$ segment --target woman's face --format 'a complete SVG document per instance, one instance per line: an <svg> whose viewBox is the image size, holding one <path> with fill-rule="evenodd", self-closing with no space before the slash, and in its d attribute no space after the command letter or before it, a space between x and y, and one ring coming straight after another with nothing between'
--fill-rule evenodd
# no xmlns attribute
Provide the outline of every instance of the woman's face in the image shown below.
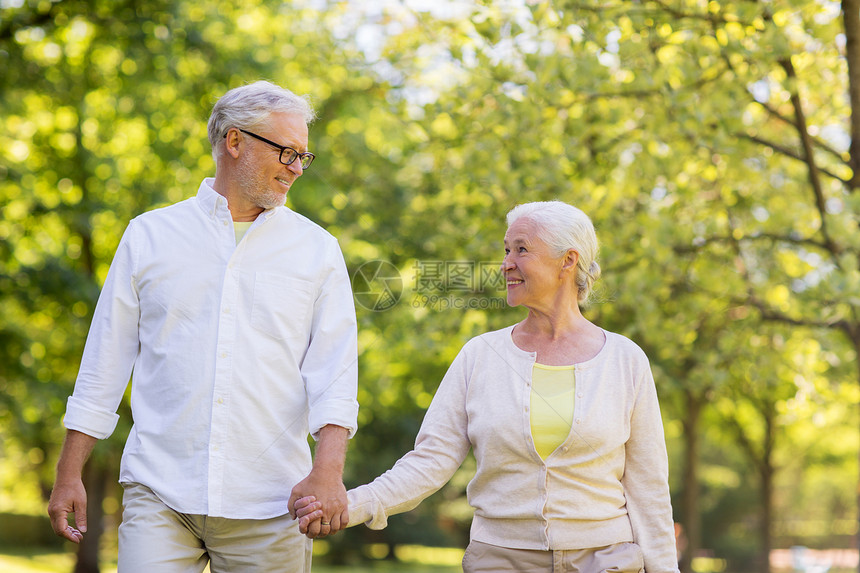
<svg viewBox="0 0 860 573"><path fill-rule="evenodd" d="M553 307L562 286L564 257L554 257L546 243L539 238L536 223L524 217L515 221L507 230L504 241L506 255L502 267L506 282L508 304L512 306L522 305L528 308L544 309Z"/></svg>

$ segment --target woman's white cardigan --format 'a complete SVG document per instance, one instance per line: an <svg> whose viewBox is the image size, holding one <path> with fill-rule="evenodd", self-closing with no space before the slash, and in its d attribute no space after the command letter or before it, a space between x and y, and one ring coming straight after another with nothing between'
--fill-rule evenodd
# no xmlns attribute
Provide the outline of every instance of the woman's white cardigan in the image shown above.
<svg viewBox="0 0 860 573"><path fill-rule="evenodd" d="M531 384L535 353L523 351L513 344L510 327L473 338L463 347L445 375L426 414L413 449L374 482L349 491L350 526L365 522L373 530L387 526L387 516L412 509L449 480L473 447L478 469L466 492L474 511L471 539L509 548L548 550L596 548L622 542L634 542L642 548L647 573L676 572L677 566L672 512L668 483L668 461L656 390L647 357L637 345L623 336L605 331L606 343L597 356L575 366L576 393L572 428L567 440L544 461L536 451L531 437L530 414Z"/></svg>

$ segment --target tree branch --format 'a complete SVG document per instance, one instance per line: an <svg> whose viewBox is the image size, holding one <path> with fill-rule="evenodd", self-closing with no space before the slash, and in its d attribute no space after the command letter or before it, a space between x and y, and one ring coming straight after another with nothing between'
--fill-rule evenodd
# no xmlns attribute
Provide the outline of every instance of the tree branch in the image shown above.
<svg viewBox="0 0 860 573"><path fill-rule="evenodd" d="M617 98L629 98L640 99L648 97L659 96L665 95L666 91L665 87L658 87L647 90L636 90L609 92L597 92L584 94L585 99L589 100ZM701 77L687 84L672 90L679 92L687 90L697 90L720 79L728 70L728 67L717 70L712 77Z"/></svg>
<svg viewBox="0 0 860 573"><path fill-rule="evenodd" d="M763 320L782 323L794 326L831 329L836 328L842 328L845 321L841 320L834 320L830 321L791 317L770 307L753 295L751 294L748 299L747 302L757 309Z"/></svg>
<svg viewBox="0 0 860 573"><path fill-rule="evenodd" d="M744 429L740 424L737 419L729 415L723 414L724 418L731 427L738 443L749 458L752 464L758 469L760 465L759 461L761 456L756 452L755 446L748 437Z"/></svg>
<svg viewBox="0 0 860 573"><path fill-rule="evenodd" d="M759 144L770 148L780 154L802 162L807 163L806 158L792 149L757 136L741 132L735 134L736 136ZM821 173L837 180L847 185L849 181L842 178L830 171L824 168L818 167L817 170Z"/></svg>
<svg viewBox="0 0 860 573"><path fill-rule="evenodd" d="M671 6L664 0L651 0L656 4L665 12L671 15L676 19L690 19L706 21L712 23L726 24L729 23L737 23L747 27L754 27L758 32L763 30L753 22L744 21L733 15L714 13L695 13L685 12Z"/></svg>
<svg viewBox="0 0 860 573"><path fill-rule="evenodd" d="M830 235L827 224L827 215L824 194L819 175L819 170L816 164L810 138L797 84L798 79L790 57L781 60L780 64L786 72L790 91L790 99L795 111L795 125L801 141L808 170L809 180L813 191L815 202L820 218L820 229L829 250L835 255L842 251L842 247L835 242Z"/></svg>
<svg viewBox="0 0 860 573"><path fill-rule="evenodd" d="M33 27L40 27L52 22L60 8L62 1L51 2L47 11L36 13L22 11L14 15L0 26L0 42L4 42L12 38L18 30Z"/></svg>
<svg viewBox="0 0 860 573"><path fill-rule="evenodd" d="M842 9L844 28L846 39L846 50L845 59L848 70L848 91L851 112L850 123L851 143L849 149L849 164L853 171L853 175L848 185L850 191L856 191L860 185L860 0L842 0Z"/></svg>
<svg viewBox="0 0 860 573"><path fill-rule="evenodd" d="M791 119L784 116L776 109L768 104L768 103L757 100L750 94L750 99L764 109L771 116L780 121L793 126L794 124ZM825 142L817 138L810 136L815 146L829 154L844 164L845 160L842 153L830 146Z"/></svg>
<svg viewBox="0 0 860 573"><path fill-rule="evenodd" d="M811 238L803 237L793 237L790 235L781 235L770 233L757 233L754 235L743 236L740 240L730 236L716 236L704 238L695 245L677 245L673 247L673 251L679 254L697 252L709 244L717 243L734 244L745 241L750 242L760 240L765 240L775 242L782 242L797 245L809 245L828 252L827 244Z"/></svg>

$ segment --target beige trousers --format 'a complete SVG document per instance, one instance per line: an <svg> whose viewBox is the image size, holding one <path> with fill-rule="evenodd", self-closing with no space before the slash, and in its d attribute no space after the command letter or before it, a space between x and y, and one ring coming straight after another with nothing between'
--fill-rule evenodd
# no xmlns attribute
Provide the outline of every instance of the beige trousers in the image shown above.
<svg viewBox="0 0 860 573"><path fill-rule="evenodd" d="M299 532L297 522L288 516L258 520L217 518L179 513L166 506L150 489L139 484L124 484L123 507L123 519L119 529L119 542L118 573L201 573L209 562L211 573L239 572L246 573L278 572L289 573L310 573L312 541Z"/></svg>
<svg viewBox="0 0 860 573"><path fill-rule="evenodd" d="M640 546L634 543L621 543L595 549L543 551L505 548L471 540L466 550L463 560L463 573L498 573L502 572L535 573L644 573L644 561Z"/></svg>

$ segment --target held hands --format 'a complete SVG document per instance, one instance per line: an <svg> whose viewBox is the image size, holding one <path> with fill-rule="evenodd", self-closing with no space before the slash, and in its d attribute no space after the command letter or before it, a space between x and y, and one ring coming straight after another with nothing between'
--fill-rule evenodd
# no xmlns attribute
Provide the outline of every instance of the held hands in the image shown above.
<svg viewBox="0 0 860 573"><path fill-rule="evenodd" d="M314 496L308 496L296 500L294 507L295 517L298 519L300 532L312 538L314 537L310 531L312 525L318 525L322 529L323 514L322 505ZM324 535L317 535L317 537L324 537Z"/></svg>
<svg viewBox="0 0 860 573"><path fill-rule="evenodd" d="M349 432L347 428L329 423L320 429L314 459L313 468L306 478L297 484L292 490L288 503L288 509L292 517L300 520L300 531L312 539L328 536L346 527L348 523L348 503L346 490L342 482L343 469ZM299 515L297 501L309 497L311 506L304 506L304 511Z"/></svg>
<svg viewBox="0 0 860 573"><path fill-rule="evenodd" d="M300 532L311 538L321 538L333 534L347 526L349 519L348 514L346 490L339 478L332 479L329 477L316 475L314 470L305 479L293 488L288 505L291 516L299 521Z"/></svg>

